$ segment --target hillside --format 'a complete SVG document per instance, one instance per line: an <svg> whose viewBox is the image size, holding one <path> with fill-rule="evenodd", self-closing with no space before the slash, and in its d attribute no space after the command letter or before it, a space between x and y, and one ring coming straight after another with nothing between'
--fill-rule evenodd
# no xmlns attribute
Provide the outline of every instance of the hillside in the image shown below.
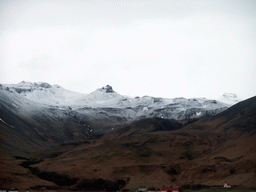
<svg viewBox="0 0 256 192"><path fill-rule="evenodd" d="M1 141L0 139L1 148L9 153L14 155L33 152L55 144L65 143L75 141L80 141L86 139L90 133L90 129L88 126L86 117L81 117L77 116L77 113L68 108L61 109L57 107L45 105L40 103L33 102L26 98L22 98L18 95L14 93L9 93L0 90L0 128L1 136L0 134Z"/></svg>
<svg viewBox="0 0 256 192"><path fill-rule="evenodd" d="M255 187L256 174L256 152L255 115L254 111L256 106L255 97L239 103L231 107L227 110L214 117L203 118L183 126L179 123L173 120L166 120L159 118L148 119L136 121L119 129L111 129L101 136L89 138L84 142L79 142L61 145L49 148L35 155L33 162L28 165L29 170L44 178L41 172L45 174L50 173L65 180L69 189L80 189L87 188L94 189L100 183L103 188L111 189L125 186L131 188L145 185L166 186L176 184L181 186L187 184L223 185L226 180L233 185L238 185L246 187ZM241 125L246 125L238 128L237 121L241 118L243 120ZM58 186L66 186L62 183L58 183Z"/></svg>

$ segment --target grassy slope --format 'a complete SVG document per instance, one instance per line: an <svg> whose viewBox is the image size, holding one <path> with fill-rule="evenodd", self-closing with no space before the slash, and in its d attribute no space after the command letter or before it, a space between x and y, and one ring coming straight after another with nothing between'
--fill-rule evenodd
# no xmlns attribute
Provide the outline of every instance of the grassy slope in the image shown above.
<svg viewBox="0 0 256 192"><path fill-rule="evenodd" d="M57 147L53 147L37 155L44 160L40 163L32 167L37 167L41 170L55 172L82 179L99 178L114 180L120 179L129 180L128 188L146 185L163 185L168 186L174 184L201 183L209 185L221 185L227 180L233 184L250 187L254 185L256 167L255 162L256 147L253 141L256 139L254 136L250 137L246 136L237 140L229 139L227 135L202 133L188 133L182 130L177 131L139 132L137 135L135 127L133 131L129 130L121 134L116 132L106 134L100 139L94 140L84 143L75 143L71 145L64 145ZM242 146L237 144L242 142Z"/></svg>
<svg viewBox="0 0 256 192"><path fill-rule="evenodd" d="M124 133L113 139L116 133L110 133L106 135L99 140L84 144L69 146L70 149L55 158L47 158L36 166L43 170L65 173L72 177L87 178L99 178L115 180L120 179L129 180L128 187L142 185L146 183L154 183L160 185L185 184L189 183L194 184L201 183L209 185L222 185L226 180L237 185L252 186L255 178L256 165L255 161L256 147L253 141L256 139L254 136L250 137L246 136L234 140L229 138L226 134L192 133L188 133L180 130L180 131L139 132L138 134L130 131L128 135ZM244 145L237 145L241 143Z"/></svg>
<svg viewBox="0 0 256 192"><path fill-rule="evenodd" d="M1 160L0 168L1 172L0 177L0 185L1 189L5 189L5 190L13 188L17 188L20 190L26 190L30 188L32 186L42 185L47 186L56 186L54 183L43 180L32 174L26 169L22 167L19 164L24 160L18 159L16 159L7 154L6 154L2 151L0 151L0 162Z"/></svg>

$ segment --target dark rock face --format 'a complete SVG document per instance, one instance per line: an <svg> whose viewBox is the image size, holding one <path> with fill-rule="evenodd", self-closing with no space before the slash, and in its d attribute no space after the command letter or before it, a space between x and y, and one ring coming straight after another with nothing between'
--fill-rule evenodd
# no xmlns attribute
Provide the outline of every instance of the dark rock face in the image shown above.
<svg viewBox="0 0 256 192"><path fill-rule="evenodd" d="M41 83L40 86L41 87L45 88L49 88L53 87L49 84L44 82L45 83Z"/></svg>
<svg viewBox="0 0 256 192"><path fill-rule="evenodd" d="M102 87L101 91L102 90L105 90L107 94L108 93L113 93L114 92L111 86L110 85L106 85L106 87Z"/></svg>
<svg viewBox="0 0 256 192"><path fill-rule="evenodd" d="M151 98L153 99L153 103L162 102L162 98Z"/></svg>
<svg viewBox="0 0 256 192"><path fill-rule="evenodd" d="M205 105L212 104L217 104L217 101L215 100L209 100L204 102Z"/></svg>
<svg viewBox="0 0 256 192"><path fill-rule="evenodd" d="M13 89L18 93L22 93L31 92L37 89L38 88L42 88L40 89L45 88L49 88L53 87L49 84L47 83L43 83L39 84L35 83L29 87L25 87L15 88Z"/></svg>
<svg viewBox="0 0 256 192"><path fill-rule="evenodd" d="M14 90L18 93L26 92L30 92L33 90L31 88L25 89L27 88L14 88Z"/></svg>
<svg viewBox="0 0 256 192"><path fill-rule="evenodd" d="M38 90L47 89L52 87L51 85L45 82L39 83L40 84L36 83L32 83L23 81L19 83L17 87L13 86L14 87L10 86L10 87L8 86L6 87L1 84L0 85L0 90L4 90L12 92L13 91L17 92L18 93L22 93L33 92L34 90Z"/></svg>

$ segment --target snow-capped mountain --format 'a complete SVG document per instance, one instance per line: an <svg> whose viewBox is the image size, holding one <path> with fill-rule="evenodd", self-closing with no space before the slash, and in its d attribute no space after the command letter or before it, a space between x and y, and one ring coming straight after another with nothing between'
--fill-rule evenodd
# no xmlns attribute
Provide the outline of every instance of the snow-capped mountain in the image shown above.
<svg viewBox="0 0 256 192"><path fill-rule="evenodd" d="M227 104L233 105L243 100L239 98L238 98L236 94L232 93L225 93L222 95L223 96L219 98L219 102L220 101L224 103L228 103Z"/></svg>
<svg viewBox="0 0 256 192"><path fill-rule="evenodd" d="M224 103L215 100L211 100L204 98L194 98L190 99L182 98L176 98L172 99L164 98L159 98L148 96L131 98L116 93L110 85L100 88L89 94L83 94L70 91L63 88L57 85L53 85L43 82L36 83L26 82L24 81L18 84L1 85L0 88L3 91L15 94L16 97L25 98L37 103L51 106L55 106L64 109L71 108L75 111L92 118L101 119L110 118L118 119L123 121L137 119L137 118L154 117L173 119L186 119L200 117L206 115L214 115L226 109L230 106L230 102ZM225 98L230 100L230 98L236 98L235 95L228 94L224 94ZM234 104L237 100L233 99L232 101Z"/></svg>
<svg viewBox="0 0 256 192"><path fill-rule="evenodd" d="M93 107L116 107L116 108L120 107L119 102L125 99L125 97L119 94L114 91L113 90L111 86L107 85L107 86L100 88L91 93L80 98L76 99L71 103L74 105L79 106L83 105Z"/></svg>
<svg viewBox="0 0 256 192"><path fill-rule="evenodd" d="M45 82L42 82L34 83L22 81L23 82L21 82L17 84L6 84L0 85L0 89L9 91L10 92L14 92L29 99L33 101L43 103L41 104L56 105L67 105L71 103L74 100L84 96L85 94L78 93L71 91L65 89L57 85L51 85Z"/></svg>

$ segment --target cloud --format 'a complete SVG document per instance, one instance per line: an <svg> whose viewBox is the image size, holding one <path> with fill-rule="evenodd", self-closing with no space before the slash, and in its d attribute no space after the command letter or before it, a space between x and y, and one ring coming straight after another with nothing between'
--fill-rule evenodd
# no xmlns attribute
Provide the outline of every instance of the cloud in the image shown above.
<svg viewBox="0 0 256 192"><path fill-rule="evenodd" d="M249 5L239 1L226 2L220 1L215 2L209 1L128 1L99 1L77 1L70 4L70 1L18 1L14 4L4 0L0 7L0 23L3 29L0 34L0 80L5 83L16 83L23 80L39 81L47 81L77 91L87 93L105 85L110 84L122 94L143 96L148 95L170 97L182 96L187 97L199 96L212 97L217 97L224 92L234 92L238 94L251 95L255 93L252 89L255 78L256 45L255 26L255 15Z"/></svg>

